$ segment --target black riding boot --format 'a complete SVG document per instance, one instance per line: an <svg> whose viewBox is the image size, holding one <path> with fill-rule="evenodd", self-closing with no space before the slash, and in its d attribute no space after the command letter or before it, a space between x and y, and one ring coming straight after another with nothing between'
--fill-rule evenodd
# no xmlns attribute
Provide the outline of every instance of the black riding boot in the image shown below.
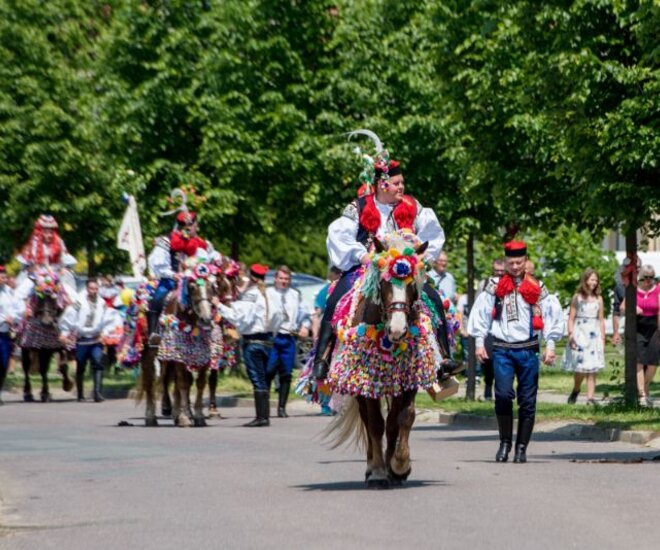
<svg viewBox="0 0 660 550"><path fill-rule="evenodd" d="M288 415L286 411L286 406L288 399L291 381L291 376L285 376L280 379L279 395L278 410L277 415L281 418L288 418Z"/></svg>
<svg viewBox="0 0 660 550"><path fill-rule="evenodd" d="M98 402L102 402L105 400L101 393L102 387L103 369L93 369L94 395L94 401L98 403Z"/></svg>
<svg viewBox="0 0 660 550"><path fill-rule="evenodd" d="M523 419L519 419L517 436L514 459L514 463L524 463L527 461L526 454L526 450L532 435L535 418L525 418Z"/></svg>
<svg viewBox="0 0 660 550"><path fill-rule="evenodd" d="M262 390L255 390L254 395L256 415L255 419L243 425L246 427L262 427L269 426L269 392Z"/></svg>
<svg viewBox="0 0 660 550"><path fill-rule="evenodd" d="M147 313L148 328L149 340L149 344L156 345L160 343L159 323L160 311L156 310L149 310Z"/></svg>
<svg viewBox="0 0 660 550"><path fill-rule="evenodd" d="M77 365L75 378L77 393L77 400L80 402L84 401L84 366Z"/></svg>
<svg viewBox="0 0 660 550"><path fill-rule="evenodd" d="M500 446L495 458L497 462L507 462L509 453L510 453L512 446L512 440L513 416L497 415L497 419L500 438Z"/></svg>
<svg viewBox="0 0 660 550"><path fill-rule="evenodd" d="M325 380L327 377L329 369L329 363L334 345L335 341L335 337L332 325L328 320L321 323L317 345L317 349L312 372L312 379Z"/></svg>

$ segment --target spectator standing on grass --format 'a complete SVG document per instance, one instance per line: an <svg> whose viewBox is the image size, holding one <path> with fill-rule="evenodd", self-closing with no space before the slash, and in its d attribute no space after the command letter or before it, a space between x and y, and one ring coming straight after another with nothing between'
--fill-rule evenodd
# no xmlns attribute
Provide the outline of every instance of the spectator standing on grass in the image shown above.
<svg viewBox="0 0 660 550"><path fill-rule="evenodd" d="M24 312L25 307L24 302L15 296L14 291L7 283L8 279L4 265L0 265L0 405L2 405L1 393L8 370L13 348L13 341L11 332L18 323Z"/></svg>
<svg viewBox="0 0 660 550"><path fill-rule="evenodd" d="M456 298L456 282L454 277L451 273L447 271L448 259L446 253L442 250L433 263L433 269L429 272L428 276L434 281L435 287L438 291L443 293L445 297L454 302Z"/></svg>
<svg viewBox="0 0 660 550"><path fill-rule="evenodd" d="M655 375L660 359L660 333L658 329L660 322L660 287L657 283L654 268L650 265L643 265L639 272L637 291L637 384L640 406L649 407L653 406L649 396L649 386ZM621 304L621 312L625 312L625 299Z"/></svg>
<svg viewBox="0 0 660 550"><path fill-rule="evenodd" d="M600 286L600 277L595 270L588 268L583 272L578 289L571 301L568 323L568 340L562 363L563 369L574 373L574 387L568 398L568 404L575 404L583 382L586 377L587 385L587 404L595 404L594 397L597 373L605 367L605 329L604 306Z"/></svg>

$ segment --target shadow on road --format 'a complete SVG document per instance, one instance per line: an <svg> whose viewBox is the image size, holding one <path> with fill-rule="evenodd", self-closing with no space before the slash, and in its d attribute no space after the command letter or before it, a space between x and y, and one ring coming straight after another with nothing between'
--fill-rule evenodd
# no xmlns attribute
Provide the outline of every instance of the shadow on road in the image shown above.
<svg viewBox="0 0 660 550"><path fill-rule="evenodd" d="M364 481L344 481L342 482L334 482L324 483L306 484L293 486L290 488L299 489L306 491L326 491L330 492L351 491L357 491L374 490L368 488ZM400 486L391 486L390 489L408 489L424 487L430 487L447 486L446 482L438 480L417 480L413 479L406 482Z"/></svg>

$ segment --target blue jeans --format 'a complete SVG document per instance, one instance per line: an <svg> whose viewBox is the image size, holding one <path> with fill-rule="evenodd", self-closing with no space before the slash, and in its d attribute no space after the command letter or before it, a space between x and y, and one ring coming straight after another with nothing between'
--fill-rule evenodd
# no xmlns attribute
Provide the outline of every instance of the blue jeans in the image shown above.
<svg viewBox="0 0 660 550"><path fill-rule="evenodd" d="M513 412L513 399L515 395L513 387L514 376L517 379L517 398L519 413L519 419L535 419L535 414L539 372L539 363L537 351L531 350L516 350L493 347L493 359L495 379L495 410L497 415L512 416Z"/></svg>
<svg viewBox="0 0 660 550"><path fill-rule="evenodd" d="M0 335L0 391L2 390L6 376L13 347L13 342L10 337L8 332L2 332Z"/></svg>
<svg viewBox="0 0 660 550"><path fill-rule="evenodd" d="M273 347L271 350L268 362L268 378L273 380L276 369L281 379L282 377L291 377L292 371L296 362L296 345L295 336L288 334L279 334L275 337Z"/></svg>
<svg viewBox="0 0 660 550"><path fill-rule="evenodd" d="M99 343L86 344L85 339L81 337L78 341L75 352L75 356L78 373L83 373L89 360L91 363L92 370L103 370L103 345Z"/></svg>
<svg viewBox="0 0 660 550"><path fill-rule="evenodd" d="M176 288L177 285L175 279L165 278L160 279L157 287L154 293L150 303L150 311L156 311L160 313L162 311L163 305L164 300L168 293Z"/></svg>
<svg viewBox="0 0 660 550"><path fill-rule="evenodd" d="M267 374L267 366L271 347L262 343L251 342L246 340L243 347L243 360L245 364L248 376L252 384L255 391L268 391Z"/></svg>

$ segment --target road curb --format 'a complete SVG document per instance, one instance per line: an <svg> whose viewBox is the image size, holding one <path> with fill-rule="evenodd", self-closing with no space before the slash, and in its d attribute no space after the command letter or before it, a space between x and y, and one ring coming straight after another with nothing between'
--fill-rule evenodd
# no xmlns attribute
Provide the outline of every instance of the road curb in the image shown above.
<svg viewBox="0 0 660 550"><path fill-rule="evenodd" d="M554 433L577 439L582 439L598 441L615 441L640 445L646 445L653 440L660 438L660 432L636 430L624 430L617 428L608 428L583 423L547 421L538 423L536 427L536 432ZM497 430L497 423L496 418L462 413L451 413L440 411L438 415L438 423L445 425L452 425L458 427L471 427L476 429Z"/></svg>

